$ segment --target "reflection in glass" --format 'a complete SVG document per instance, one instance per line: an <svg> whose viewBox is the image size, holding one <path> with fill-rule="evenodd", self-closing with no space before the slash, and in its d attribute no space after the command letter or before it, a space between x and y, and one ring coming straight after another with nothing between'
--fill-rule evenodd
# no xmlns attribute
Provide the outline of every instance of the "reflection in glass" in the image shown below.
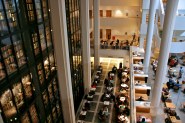
<svg viewBox="0 0 185 123"><path fill-rule="evenodd" d="M24 104L23 95L22 87L21 83L18 83L14 84L12 89L15 101L17 107L19 108Z"/></svg>
<svg viewBox="0 0 185 123"><path fill-rule="evenodd" d="M31 98L33 94L32 89L31 82L30 75L25 75L27 76L22 77L22 81L25 92L26 99L27 98Z"/></svg>
<svg viewBox="0 0 185 123"><path fill-rule="evenodd" d="M49 61L47 57L44 61L44 67L45 71L46 79L49 77L50 73L49 66Z"/></svg>
<svg viewBox="0 0 185 123"><path fill-rule="evenodd" d="M36 109L34 105L32 105L29 110L30 111L30 115L32 120L32 123L38 123L39 119L38 121L38 115Z"/></svg>
<svg viewBox="0 0 185 123"><path fill-rule="evenodd" d="M44 80L44 75L42 65L41 63L37 65L38 73L40 83L43 84Z"/></svg>
<svg viewBox="0 0 185 123"><path fill-rule="evenodd" d="M17 15L14 1L12 0L3 0L5 5L6 12L8 20L8 21L11 31L14 31L17 27L17 23L18 19L17 21Z"/></svg>
<svg viewBox="0 0 185 123"><path fill-rule="evenodd" d="M23 48L22 44L23 46L20 35L15 35L13 36L12 36L14 47L16 55L16 56L18 63L19 67L25 64L26 63L26 59L24 53Z"/></svg>
<svg viewBox="0 0 185 123"><path fill-rule="evenodd" d="M46 48L46 43L44 33L44 29L43 25L40 25L39 28L40 41L42 50L43 52Z"/></svg>
<svg viewBox="0 0 185 123"><path fill-rule="evenodd" d="M9 118L14 115L15 115L17 111L16 110L14 103L13 105L12 95L11 91L9 89L7 90L1 95L0 99L3 110L6 117Z"/></svg>
<svg viewBox="0 0 185 123"><path fill-rule="evenodd" d="M37 34L38 33L33 33L32 36L33 45L35 54L36 55L40 52L39 47L38 39Z"/></svg>
<svg viewBox="0 0 185 123"><path fill-rule="evenodd" d="M36 13L37 17L37 21L40 22L42 21L42 17L41 8L40 0L34 0L35 2Z"/></svg>
<svg viewBox="0 0 185 123"><path fill-rule="evenodd" d="M5 38L7 39L3 39L1 42L1 49L3 56L6 67L8 74L9 74L17 70L17 65L15 63L15 58L13 53L12 52L12 45L10 39L11 38Z"/></svg>
<svg viewBox="0 0 185 123"><path fill-rule="evenodd" d="M29 117L27 111L21 118L21 122L24 123L30 123Z"/></svg>
<svg viewBox="0 0 185 123"><path fill-rule="evenodd" d="M46 90L42 93L44 104L46 107L48 103L48 98Z"/></svg>

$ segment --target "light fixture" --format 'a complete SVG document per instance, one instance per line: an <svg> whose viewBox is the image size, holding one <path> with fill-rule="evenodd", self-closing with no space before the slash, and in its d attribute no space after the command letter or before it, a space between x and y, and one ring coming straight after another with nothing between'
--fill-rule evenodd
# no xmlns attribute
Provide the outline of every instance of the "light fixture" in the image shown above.
<svg viewBox="0 0 185 123"><path fill-rule="evenodd" d="M115 16L118 17L122 17L123 15L122 11L120 10L116 10L115 12Z"/></svg>

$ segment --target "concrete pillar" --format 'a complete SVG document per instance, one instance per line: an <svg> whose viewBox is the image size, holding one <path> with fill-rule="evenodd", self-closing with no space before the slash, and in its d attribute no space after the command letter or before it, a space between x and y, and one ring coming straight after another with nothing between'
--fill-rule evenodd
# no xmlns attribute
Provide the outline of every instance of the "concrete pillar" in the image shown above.
<svg viewBox="0 0 185 123"><path fill-rule="evenodd" d="M96 69L99 64L99 56L100 42L100 23L99 8L100 0L93 0L93 9L94 13L93 11L94 15L94 63L95 71Z"/></svg>
<svg viewBox="0 0 185 123"><path fill-rule="evenodd" d="M166 8L164 24L162 37L160 49L159 60L157 70L155 82L155 86L154 86L152 95L151 106L155 109L157 109L159 106L161 98L161 93L163 85L163 83L165 80L167 66L167 62L169 57L169 54L171 46L171 42L173 34L173 32L175 21L177 8L179 0L168 0L167 3L167 8Z"/></svg>
<svg viewBox="0 0 185 123"><path fill-rule="evenodd" d="M84 90L85 88L84 92L87 93L89 92L91 85L91 68L90 51L90 41L89 32L90 34L89 29L90 31L89 24L89 0L81 0L81 6L80 10L81 20L81 33L82 49L83 53L82 51L83 58L82 56L83 62L83 72Z"/></svg>
<svg viewBox="0 0 185 123"><path fill-rule="evenodd" d="M151 0L150 3L149 18L148 26L147 31L146 46L145 52L144 67L144 71L147 75L149 67L150 63L151 52L152 40L154 30L154 26L155 16L157 5L159 4L159 0Z"/></svg>
<svg viewBox="0 0 185 123"><path fill-rule="evenodd" d="M62 103L63 112L64 120L65 123L76 123L75 120L75 114L74 107L72 90L71 75L70 67L69 54L68 41L67 28L65 4L65 0L55 0L51 2L50 1L51 11L51 15L53 31L54 44L55 54L56 54L57 70L59 85L60 98Z"/></svg>

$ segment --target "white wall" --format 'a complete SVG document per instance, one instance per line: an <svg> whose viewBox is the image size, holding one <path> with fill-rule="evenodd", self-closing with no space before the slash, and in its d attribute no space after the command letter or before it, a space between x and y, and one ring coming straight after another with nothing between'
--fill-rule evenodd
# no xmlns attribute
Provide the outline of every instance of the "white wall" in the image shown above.
<svg viewBox="0 0 185 123"><path fill-rule="evenodd" d="M106 10L112 10L112 17L137 17L138 14L138 17L141 17L141 13L139 7L137 6L129 6L125 7L121 6L100 6L100 10L103 10L103 16L106 17ZM128 13L128 16L126 16L126 13Z"/></svg>
<svg viewBox="0 0 185 123"><path fill-rule="evenodd" d="M103 6L111 6L109 5L114 6L139 6L140 2L140 0L100 0L100 5Z"/></svg>
<svg viewBox="0 0 185 123"><path fill-rule="evenodd" d="M112 35L124 35L126 31L128 35L132 35L134 32L138 32L139 28L137 24L137 23L140 24L140 21L136 20L138 19L132 18L125 18L127 19L121 18L101 18L100 21L100 28L103 29L112 29Z"/></svg>
<svg viewBox="0 0 185 123"><path fill-rule="evenodd" d="M181 53L185 52L185 42L172 42L171 47L170 53Z"/></svg>
<svg viewBox="0 0 185 123"><path fill-rule="evenodd" d="M185 10L185 0L179 0L178 9L179 10L180 9Z"/></svg>

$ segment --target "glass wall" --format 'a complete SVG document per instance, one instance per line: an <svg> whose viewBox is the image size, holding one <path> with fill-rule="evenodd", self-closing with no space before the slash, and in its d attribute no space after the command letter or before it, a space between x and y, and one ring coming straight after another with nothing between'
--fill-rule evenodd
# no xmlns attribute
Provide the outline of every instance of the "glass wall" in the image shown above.
<svg viewBox="0 0 185 123"><path fill-rule="evenodd" d="M82 45L81 38L80 20L80 9L79 0L65 0L66 2L66 13L67 25L69 50L69 56L73 56L71 57L70 58L71 76L72 80L73 92L74 104L75 110L76 112L82 99L84 94L83 77L82 60L82 54L81 43Z"/></svg>
<svg viewBox="0 0 185 123"><path fill-rule="evenodd" d="M1 0L0 3L0 108L2 117L5 123L13 122L14 123L48 123L63 122L61 103L59 92L57 76L57 71L55 61L54 50L52 36L52 32L50 24L50 15L48 3L48 0Z"/></svg>

